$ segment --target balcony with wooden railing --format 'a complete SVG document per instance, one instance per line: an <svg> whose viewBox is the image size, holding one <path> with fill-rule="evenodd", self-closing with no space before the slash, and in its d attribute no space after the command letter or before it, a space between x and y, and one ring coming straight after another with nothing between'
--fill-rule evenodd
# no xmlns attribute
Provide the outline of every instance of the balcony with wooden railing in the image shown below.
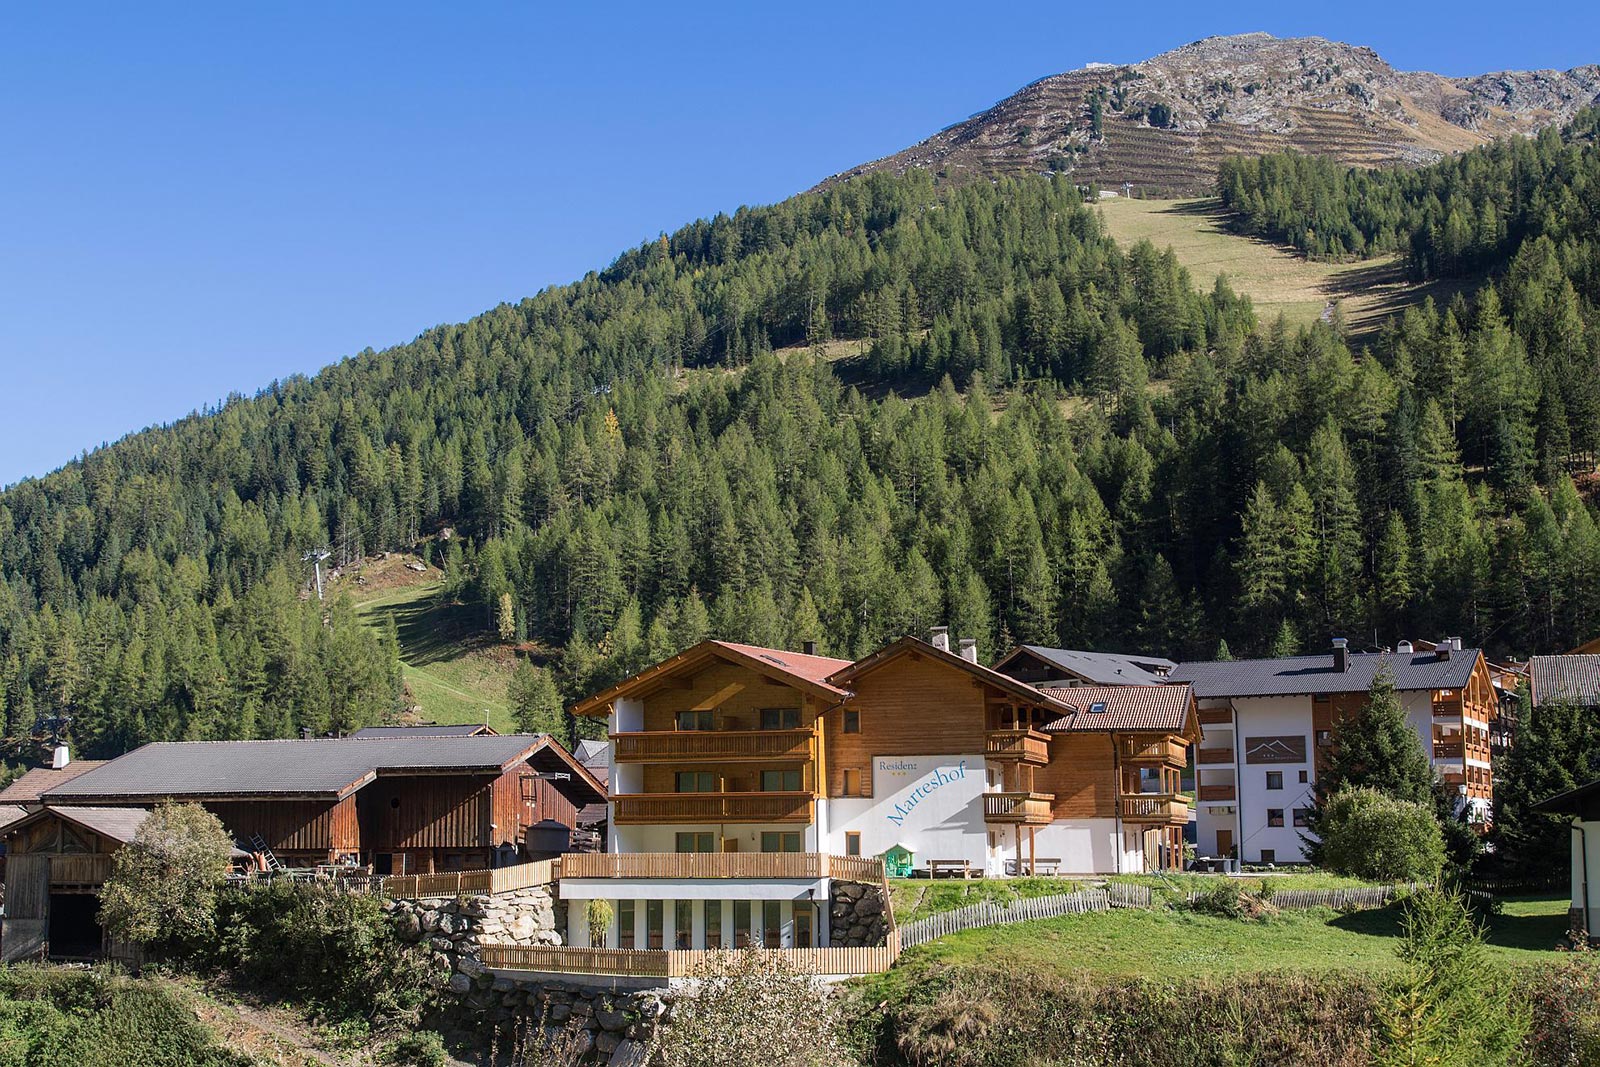
<svg viewBox="0 0 1600 1067"><path fill-rule="evenodd" d="M1197 787L1198 800L1202 802L1231 802L1236 800L1236 787L1232 784L1219 784L1217 785L1201 785Z"/></svg>
<svg viewBox="0 0 1600 1067"><path fill-rule="evenodd" d="M1228 707L1221 708L1199 708L1198 713L1199 722L1203 725L1232 725L1234 720L1233 711Z"/></svg>
<svg viewBox="0 0 1600 1067"><path fill-rule="evenodd" d="M993 823L1036 825L1045 825L1053 820L1053 794L1032 792L992 792L983 794L985 821Z"/></svg>
<svg viewBox="0 0 1600 1067"><path fill-rule="evenodd" d="M1232 747L1202 747L1197 750L1197 765L1219 765L1230 764L1235 761L1235 753Z"/></svg>
<svg viewBox="0 0 1600 1067"><path fill-rule="evenodd" d="M813 816L814 793L808 792L775 792L726 792L635 794L614 794L612 798L614 823L621 825L684 824L737 822L746 823L811 823Z"/></svg>
<svg viewBox="0 0 1600 1067"><path fill-rule="evenodd" d="M1433 746L1434 758L1438 760L1458 760L1463 759L1465 754L1463 743L1458 740L1453 741L1434 741Z"/></svg>
<svg viewBox="0 0 1600 1067"><path fill-rule="evenodd" d="M881 860L873 857L849 857L815 853L574 853L565 855L560 859L559 874L560 879L721 879L754 878L814 879L828 877L859 881L880 881L883 877Z"/></svg>
<svg viewBox="0 0 1600 1067"><path fill-rule="evenodd" d="M1018 760L1028 763L1043 765L1049 763L1049 736L1041 732L1027 728L990 730L985 735L985 755L987 759L999 761L1006 760Z"/></svg>
<svg viewBox="0 0 1600 1067"><path fill-rule="evenodd" d="M612 735L614 759L620 763L693 761L701 760L728 761L764 760L773 761L808 761L815 756L815 732L809 728L783 730L695 730L616 733Z"/></svg>
<svg viewBox="0 0 1600 1067"><path fill-rule="evenodd" d="M1120 798L1119 806L1121 818L1126 822L1161 824L1183 824L1188 822L1190 797L1184 794L1123 794Z"/></svg>
<svg viewBox="0 0 1600 1067"><path fill-rule="evenodd" d="M1180 740L1172 737L1124 736L1119 739L1119 754L1124 763L1161 763L1177 767L1186 766L1188 761L1188 746Z"/></svg>

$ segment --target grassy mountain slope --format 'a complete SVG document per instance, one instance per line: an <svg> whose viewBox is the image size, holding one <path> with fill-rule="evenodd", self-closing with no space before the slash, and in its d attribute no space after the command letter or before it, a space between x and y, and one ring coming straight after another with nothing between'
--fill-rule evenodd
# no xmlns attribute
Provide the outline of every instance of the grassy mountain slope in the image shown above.
<svg viewBox="0 0 1600 1067"><path fill-rule="evenodd" d="M1096 65L1039 80L990 108L903 151L835 176L829 182L877 171L933 170L956 180L979 175L1066 170L1078 181L1116 187L1125 182L1175 195L1203 194L1212 188L1218 164L1230 156L1294 150L1366 166L1428 162L1508 134L1524 134L1568 120L1580 108L1600 100L1600 68L1591 65L1564 72L1503 72L1464 79L1396 70L1369 49L1313 37L1284 39L1258 33L1205 39L1133 65Z"/></svg>

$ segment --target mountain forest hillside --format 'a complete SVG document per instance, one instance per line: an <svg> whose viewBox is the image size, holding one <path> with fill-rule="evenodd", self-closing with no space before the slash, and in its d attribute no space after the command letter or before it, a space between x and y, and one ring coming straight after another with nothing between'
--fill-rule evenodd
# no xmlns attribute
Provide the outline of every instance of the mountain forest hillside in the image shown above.
<svg viewBox="0 0 1600 1067"><path fill-rule="evenodd" d="M1098 63L1036 81L992 107L910 148L836 176L830 182L873 172L927 169L955 181L983 176L1054 171L1071 173L1079 183L1113 188L1129 182L1143 195L1196 195L1211 190L1218 165L1230 158L1293 150L1363 167L1427 163L1502 136L1530 133L1568 121L1581 108L1600 102L1600 67L1590 64L1567 71L1499 72L1464 78L1396 70L1370 49L1315 37L1279 39L1263 32L1206 38L1136 64Z"/></svg>
<svg viewBox="0 0 1600 1067"><path fill-rule="evenodd" d="M942 621L978 638L985 659L1015 640L1198 656L1322 647L1331 633L1384 642L1450 632L1505 654L1560 650L1600 629L1600 536L1584 493L1599 427L1594 228L1583 229L1594 147L1548 133L1532 149L1551 164L1538 180L1573 186L1502 250L1482 295L1408 313L1367 350L1351 352L1336 320L1299 329L1261 321L1224 280L1199 292L1173 256L1144 243L1119 249L1066 175L950 185L923 171L869 177L693 224L626 253L604 271L382 352L369 352L162 428L141 432L0 495L0 691L8 736L26 735L38 714L70 705L80 748L107 755L146 739L290 734L352 727L392 714L401 698L395 625L364 626L348 596L317 602L302 555L326 544L341 558L416 549L443 571L437 594L485 634L542 665L517 683L524 726L564 728L555 705L708 635L779 646L810 639L843 656ZM1487 168L1498 147L1447 166ZM835 361L841 338L862 354ZM1494 180L1483 201L1502 211Z"/></svg>

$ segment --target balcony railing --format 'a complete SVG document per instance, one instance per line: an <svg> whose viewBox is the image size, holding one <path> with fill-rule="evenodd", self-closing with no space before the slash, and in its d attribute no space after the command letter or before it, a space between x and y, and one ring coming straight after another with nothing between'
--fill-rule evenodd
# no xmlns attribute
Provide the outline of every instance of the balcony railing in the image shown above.
<svg viewBox="0 0 1600 1067"><path fill-rule="evenodd" d="M629 794L612 795L614 821L618 824L660 824L746 822L811 822L814 795L809 792L709 792L703 793Z"/></svg>
<svg viewBox="0 0 1600 1067"><path fill-rule="evenodd" d="M989 822L1043 825L1053 820L1053 794L1029 792L983 793L985 820Z"/></svg>
<svg viewBox="0 0 1600 1067"><path fill-rule="evenodd" d="M612 734L614 757L617 762L666 762L682 760L736 761L741 760L808 760L814 757L814 732L809 729L787 730L726 731L700 730L635 732Z"/></svg>
<svg viewBox="0 0 1600 1067"><path fill-rule="evenodd" d="M1437 741L1433 743L1434 759L1462 759L1464 755L1464 747L1461 741L1448 742L1441 742Z"/></svg>
<svg viewBox="0 0 1600 1067"><path fill-rule="evenodd" d="M1231 785L1199 785L1197 791L1198 799L1203 802L1230 802L1236 800L1236 786Z"/></svg>
<svg viewBox="0 0 1600 1067"><path fill-rule="evenodd" d="M1188 822L1190 797L1183 794L1123 794L1120 799L1120 813L1124 821L1148 823L1168 823L1179 824Z"/></svg>
<svg viewBox="0 0 1600 1067"><path fill-rule="evenodd" d="M480 950L482 963L491 969L543 973L593 975L665 979L695 975L724 957L711 950L638 950L484 944ZM784 958L800 973L827 975L850 975L886 972L899 956L898 938L891 932L889 945L857 948L809 948L764 950L766 954Z"/></svg>
<svg viewBox="0 0 1600 1067"><path fill-rule="evenodd" d="M1120 739L1119 747L1122 760L1130 762L1159 762L1181 767L1188 763L1188 747L1181 742L1170 738L1160 738L1154 739L1134 737L1125 737Z"/></svg>
<svg viewBox="0 0 1600 1067"><path fill-rule="evenodd" d="M985 743L985 757L992 760L1017 760L1042 765L1049 762L1049 737L1044 733L1030 729L1005 729L987 731Z"/></svg>
<svg viewBox="0 0 1600 1067"><path fill-rule="evenodd" d="M761 878L812 879L829 877L860 881L880 881L883 875L881 861L872 857L849 857L810 853L573 853L561 857L559 872L562 879L676 879L698 878L713 879Z"/></svg>
<svg viewBox="0 0 1600 1067"><path fill-rule="evenodd" d="M1212 765L1233 763L1235 759L1235 751L1230 747L1202 747L1197 750L1197 763L1201 765Z"/></svg>

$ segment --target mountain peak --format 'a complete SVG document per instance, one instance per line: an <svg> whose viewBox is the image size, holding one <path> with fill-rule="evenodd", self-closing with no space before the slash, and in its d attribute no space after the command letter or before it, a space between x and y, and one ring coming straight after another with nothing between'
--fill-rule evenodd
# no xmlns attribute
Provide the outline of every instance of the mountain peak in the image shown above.
<svg viewBox="0 0 1600 1067"><path fill-rule="evenodd" d="M953 181L1003 173L1070 172L1079 182L1113 186L1129 183L1152 193L1191 194L1209 191L1222 158L1292 149L1357 165L1425 163L1503 135L1526 134L1569 120L1578 109L1600 102L1600 69L1592 64L1567 71L1497 72L1462 79L1395 69L1372 49L1314 36L1287 38L1254 32L1203 38L1134 64L1095 63L1036 81L994 106L910 148L828 179L823 185L878 170L932 169Z"/></svg>

